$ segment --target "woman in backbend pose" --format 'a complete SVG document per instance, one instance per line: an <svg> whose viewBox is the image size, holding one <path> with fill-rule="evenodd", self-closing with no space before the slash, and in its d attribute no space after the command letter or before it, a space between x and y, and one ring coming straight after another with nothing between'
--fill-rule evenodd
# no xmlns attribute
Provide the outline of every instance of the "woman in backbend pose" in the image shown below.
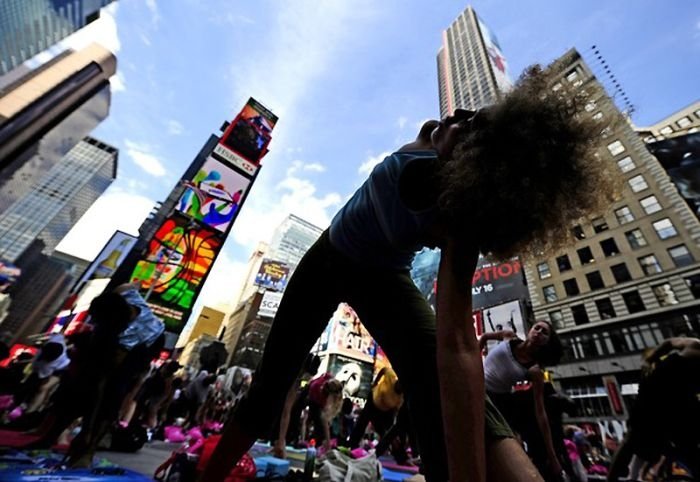
<svg viewBox="0 0 700 482"><path fill-rule="evenodd" d="M284 293L250 391L233 416L200 480L220 482L259 436L264 436L281 412L285 397L302 363L340 301L348 302L386 353L403 384L428 482L484 481L488 474L494 480L537 480L536 471L513 438L507 424L484 395L484 378L480 353L471 318L471 281L480 251L500 260L514 255L549 254L571 240L570 223L592 211L607 208L613 199L612 174L605 172L608 162L595 156L596 140L602 127L583 114L575 115L583 103L550 88L554 80L539 68L532 68L522 77L514 89L497 104L476 112L458 110L440 122L426 122L416 140L400 148L377 166L301 260ZM414 253L423 246L442 247L438 278L437 309L435 314L412 281L409 272Z"/></svg>

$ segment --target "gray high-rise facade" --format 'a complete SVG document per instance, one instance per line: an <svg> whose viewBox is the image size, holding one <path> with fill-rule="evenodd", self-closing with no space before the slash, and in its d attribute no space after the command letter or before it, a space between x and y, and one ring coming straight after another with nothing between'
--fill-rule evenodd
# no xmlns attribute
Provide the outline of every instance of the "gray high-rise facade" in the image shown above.
<svg viewBox="0 0 700 482"><path fill-rule="evenodd" d="M9 206L0 216L0 258L14 263L37 237L41 237L45 244L44 252L50 253L93 203L107 188L116 177L117 159L117 149L87 136L74 147L55 165L39 179L28 193Z"/></svg>
<svg viewBox="0 0 700 482"><path fill-rule="evenodd" d="M31 191L7 209L0 217L0 258L15 263L22 271L22 276L11 292L12 300L8 316L0 326L5 330L10 330L18 336L32 334L42 328L51 314L47 309L57 297L56 284L69 287L70 280L66 273L70 270L68 264L49 257L55 247L88 209L116 178L118 153L117 149L91 137L87 137L80 142L36 184ZM47 285L44 290L39 288L34 278ZM45 283L54 277L54 283Z"/></svg>
<svg viewBox="0 0 700 482"><path fill-rule="evenodd" d="M464 12L442 33L443 41L437 55L437 61L441 118L450 115L456 108L476 109L496 102L502 93L508 90L511 85L506 62L499 43L495 36L478 16L472 7L468 6Z"/></svg>
<svg viewBox="0 0 700 482"><path fill-rule="evenodd" d="M0 5L0 75L5 74L25 61L49 48L72 33L99 18L101 8L115 0L1 0Z"/></svg>

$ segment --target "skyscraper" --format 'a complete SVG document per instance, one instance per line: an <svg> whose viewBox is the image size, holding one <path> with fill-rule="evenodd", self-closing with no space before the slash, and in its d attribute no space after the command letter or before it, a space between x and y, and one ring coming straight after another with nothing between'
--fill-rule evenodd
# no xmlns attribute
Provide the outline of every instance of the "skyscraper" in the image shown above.
<svg viewBox="0 0 700 482"><path fill-rule="evenodd" d="M618 122L602 131L598 154L609 162L626 180L621 199L608 212L583 220L572 228L577 242L554 257L531 260L525 268L535 318L552 321L565 345L565 354L561 364L554 368L554 380L579 405L580 421L609 421L626 418L626 406L636 395L639 381L642 351L654 347L669 336L700 335L700 224L659 162L648 152L639 136L627 122ZM552 89L568 84L586 97L585 114L603 122L620 116L611 99L578 52L572 49L556 61L551 68L556 76Z"/></svg>
<svg viewBox="0 0 700 482"><path fill-rule="evenodd" d="M110 88L108 79L116 72L116 57L96 43L78 52L68 52L4 88L0 93L0 213L33 189L34 183L64 157L76 144L93 130L108 115L110 103Z"/></svg>
<svg viewBox="0 0 700 482"><path fill-rule="evenodd" d="M72 33L99 18L101 9L114 0L3 0L0 4L0 75L5 74L33 56L49 48Z"/></svg>
<svg viewBox="0 0 700 482"><path fill-rule="evenodd" d="M437 61L441 118L447 116L457 108L476 109L496 102L501 94L509 89L511 85L506 62L496 37L478 16L472 7L468 7L443 33L443 41L437 55Z"/></svg>
<svg viewBox="0 0 700 482"><path fill-rule="evenodd" d="M299 217L291 213L276 229L273 234L266 257L274 260L279 261L295 266L297 265L305 253L318 238L324 230Z"/></svg>
<svg viewBox="0 0 700 482"><path fill-rule="evenodd" d="M118 150L93 138L87 137L80 142L36 183L30 192L11 205L0 217L0 258L16 263L23 273L12 293L12 303L7 317L1 327L19 334L30 334L42 328L41 323L46 322L44 308L60 295L53 291L60 278L62 283L71 283L64 279L67 262L48 262L48 257L56 246L94 202L116 178ZM55 275L56 279L44 289L38 288L36 278L45 284Z"/></svg>
<svg viewBox="0 0 700 482"><path fill-rule="evenodd" d="M37 237L41 237L45 246L44 251L49 254L90 206L106 189L116 177L117 159L117 150L93 138L87 137L67 153L62 160L47 172L36 182L31 191L10 205L7 210L0 215L0 258L14 263Z"/></svg>

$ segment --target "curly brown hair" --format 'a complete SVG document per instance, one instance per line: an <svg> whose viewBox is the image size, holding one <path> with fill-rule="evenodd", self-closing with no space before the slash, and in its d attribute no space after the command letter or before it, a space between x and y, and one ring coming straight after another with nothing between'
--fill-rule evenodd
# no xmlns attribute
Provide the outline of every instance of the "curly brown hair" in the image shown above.
<svg viewBox="0 0 700 482"><path fill-rule="evenodd" d="M439 198L441 213L454 235L476 237L481 252L497 259L506 259L516 255L526 257L551 255L573 242L572 223L587 215L604 211L618 196L620 177L610 162L595 154L603 126L581 111L585 102L580 95L564 88L554 92L552 88L552 73L534 65L525 71L512 90L497 104L479 111L452 152L452 156L443 163L440 169L441 194Z"/></svg>

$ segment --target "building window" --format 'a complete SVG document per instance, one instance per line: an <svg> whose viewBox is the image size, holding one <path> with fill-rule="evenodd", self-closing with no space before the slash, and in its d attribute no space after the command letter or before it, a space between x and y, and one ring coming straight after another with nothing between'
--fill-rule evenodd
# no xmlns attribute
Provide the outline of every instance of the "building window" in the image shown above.
<svg viewBox="0 0 700 482"><path fill-rule="evenodd" d="M601 319L605 320L613 318L617 315L616 314L610 299L608 298L604 298L595 301L597 309L601 318Z"/></svg>
<svg viewBox="0 0 700 482"><path fill-rule="evenodd" d="M557 265L560 272L561 273L572 269L572 268L568 255L563 255L556 258Z"/></svg>
<svg viewBox="0 0 700 482"><path fill-rule="evenodd" d="M625 151L625 146L618 140L615 141L607 145L607 147L611 155L615 156Z"/></svg>
<svg viewBox="0 0 700 482"><path fill-rule="evenodd" d="M600 245L606 257L610 257L619 254L619 250L614 239L613 238L609 238L600 242Z"/></svg>
<svg viewBox="0 0 700 482"><path fill-rule="evenodd" d="M579 225L575 225L572 229L574 235L577 239L581 240L586 238L586 236L581 226Z"/></svg>
<svg viewBox="0 0 700 482"><path fill-rule="evenodd" d="M600 121L603 117L603 116L602 112L598 112L592 116L593 120Z"/></svg>
<svg viewBox="0 0 700 482"><path fill-rule="evenodd" d="M664 127L658 132L663 135L669 135L673 133L673 128L669 125Z"/></svg>
<svg viewBox="0 0 700 482"><path fill-rule="evenodd" d="M669 283L665 283L651 287L660 306L668 306L678 304L679 302L670 284Z"/></svg>
<svg viewBox="0 0 700 482"><path fill-rule="evenodd" d="M646 240L642 233L640 229L635 229L625 233L626 238L629 244L632 249L637 249L648 245Z"/></svg>
<svg viewBox="0 0 700 482"><path fill-rule="evenodd" d="M566 80L569 82L572 82L578 78L578 72L574 69L575 70L571 70L566 76Z"/></svg>
<svg viewBox="0 0 700 482"><path fill-rule="evenodd" d="M591 249L589 247L585 247L577 250L578 256L582 265L583 265L594 262L595 260L592 253Z"/></svg>
<svg viewBox="0 0 700 482"><path fill-rule="evenodd" d="M542 262L537 265L537 267L540 279L545 279L551 277L551 272L549 266L547 262Z"/></svg>
<svg viewBox="0 0 700 482"><path fill-rule="evenodd" d="M632 279L630 274L627 268L625 263L619 263L621 264L614 265L610 267L611 271L616 282L620 283L628 281Z"/></svg>
<svg viewBox="0 0 700 482"><path fill-rule="evenodd" d="M621 171L624 173L628 172L634 169L636 166L634 162L630 156L627 156L617 161L617 163Z"/></svg>
<svg viewBox="0 0 700 482"><path fill-rule="evenodd" d="M657 259L654 255L648 255L637 259L645 274L650 275L662 272L661 267Z"/></svg>
<svg viewBox="0 0 700 482"><path fill-rule="evenodd" d="M633 192L639 192L648 188L649 187L642 174L640 174L628 180L628 184L629 184Z"/></svg>
<svg viewBox="0 0 700 482"><path fill-rule="evenodd" d="M672 259L674 263L677 267L682 267L687 266L693 263L694 259L685 245L679 245L668 249L669 254Z"/></svg>
<svg viewBox="0 0 700 482"><path fill-rule="evenodd" d="M667 239L674 236L678 234L670 219L668 218L664 218L652 224L658 235L661 240Z"/></svg>
<svg viewBox="0 0 700 482"><path fill-rule="evenodd" d="M585 109L587 112L591 112L596 109L597 104L596 103L595 101L590 101L585 105Z"/></svg>
<svg viewBox="0 0 700 482"><path fill-rule="evenodd" d="M562 84L560 83L556 83L552 88L553 91L555 92L561 89L562 88Z"/></svg>
<svg viewBox="0 0 700 482"><path fill-rule="evenodd" d="M552 285L548 285L543 288L544 297L546 302L554 302L558 300L557 293L556 295L555 287Z"/></svg>
<svg viewBox="0 0 700 482"><path fill-rule="evenodd" d="M571 306L571 309L575 324L577 325L581 325L589 323L589 319L584 304L576 305Z"/></svg>
<svg viewBox="0 0 700 482"><path fill-rule="evenodd" d="M700 275L694 275L685 279L687 285L692 294L696 299L700 299Z"/></svg>
<svg viewBox="0 0 700 482"><path fill-rule="evenodd" d="M691 125L693 123L692 122L689 117L686 116L678 120L676 124L677 124L679 128L685 128Z"/></svg>
<svg viewBox="0 0 700 482"><path fill-rule="evenodd" d="M564 288L567 295L570 296L574 296L579 294L580 292L578 285L575 278L573 278L563 281Z"/></svg>
<svg viewBox="0 0 700 482"><path fill-rule="evenodd" d="M598 233L608 230L609 228L604 218L600 217L592 220L591 222L595 232Z"/></svg>
<svg viewBox="0 0 700 482"><path fill-rule="evenodd" d="M563 322L563 315L561 310L557 310L555 311L549 312L549 315L550 321L555 328L556 329L562 328L564 323Z"/></svg>
<svg viewBox="0 0 700 482"><path fill-rule="evenodd" d="M627 205L622 207L615 210L615 215L617 220L620 225L625 224L634 221L634 217L631 211Z"/></svg>
<svg viewBox="0 0 700 482"><path fill-rule="evenodd" d="M629 312L631 314L646 310L638 291L632 291L630 292L622 293L622 297Z"/></svg>
<svg viewBox="0 0 700 482"><path fill-rule="evenodd" d="M652 214L661 210L662 208L655 196L652 195L647 197L640 200L640 203L642 207L647 214Z"/></svg>
<svg viewBox="0 0 700 482"><path fill-rule="evenodd" d="M598 271L594 271L586 274L586 277L591 290L595 290L604 288L605 286L602 279L601 275Z"/></svg>

